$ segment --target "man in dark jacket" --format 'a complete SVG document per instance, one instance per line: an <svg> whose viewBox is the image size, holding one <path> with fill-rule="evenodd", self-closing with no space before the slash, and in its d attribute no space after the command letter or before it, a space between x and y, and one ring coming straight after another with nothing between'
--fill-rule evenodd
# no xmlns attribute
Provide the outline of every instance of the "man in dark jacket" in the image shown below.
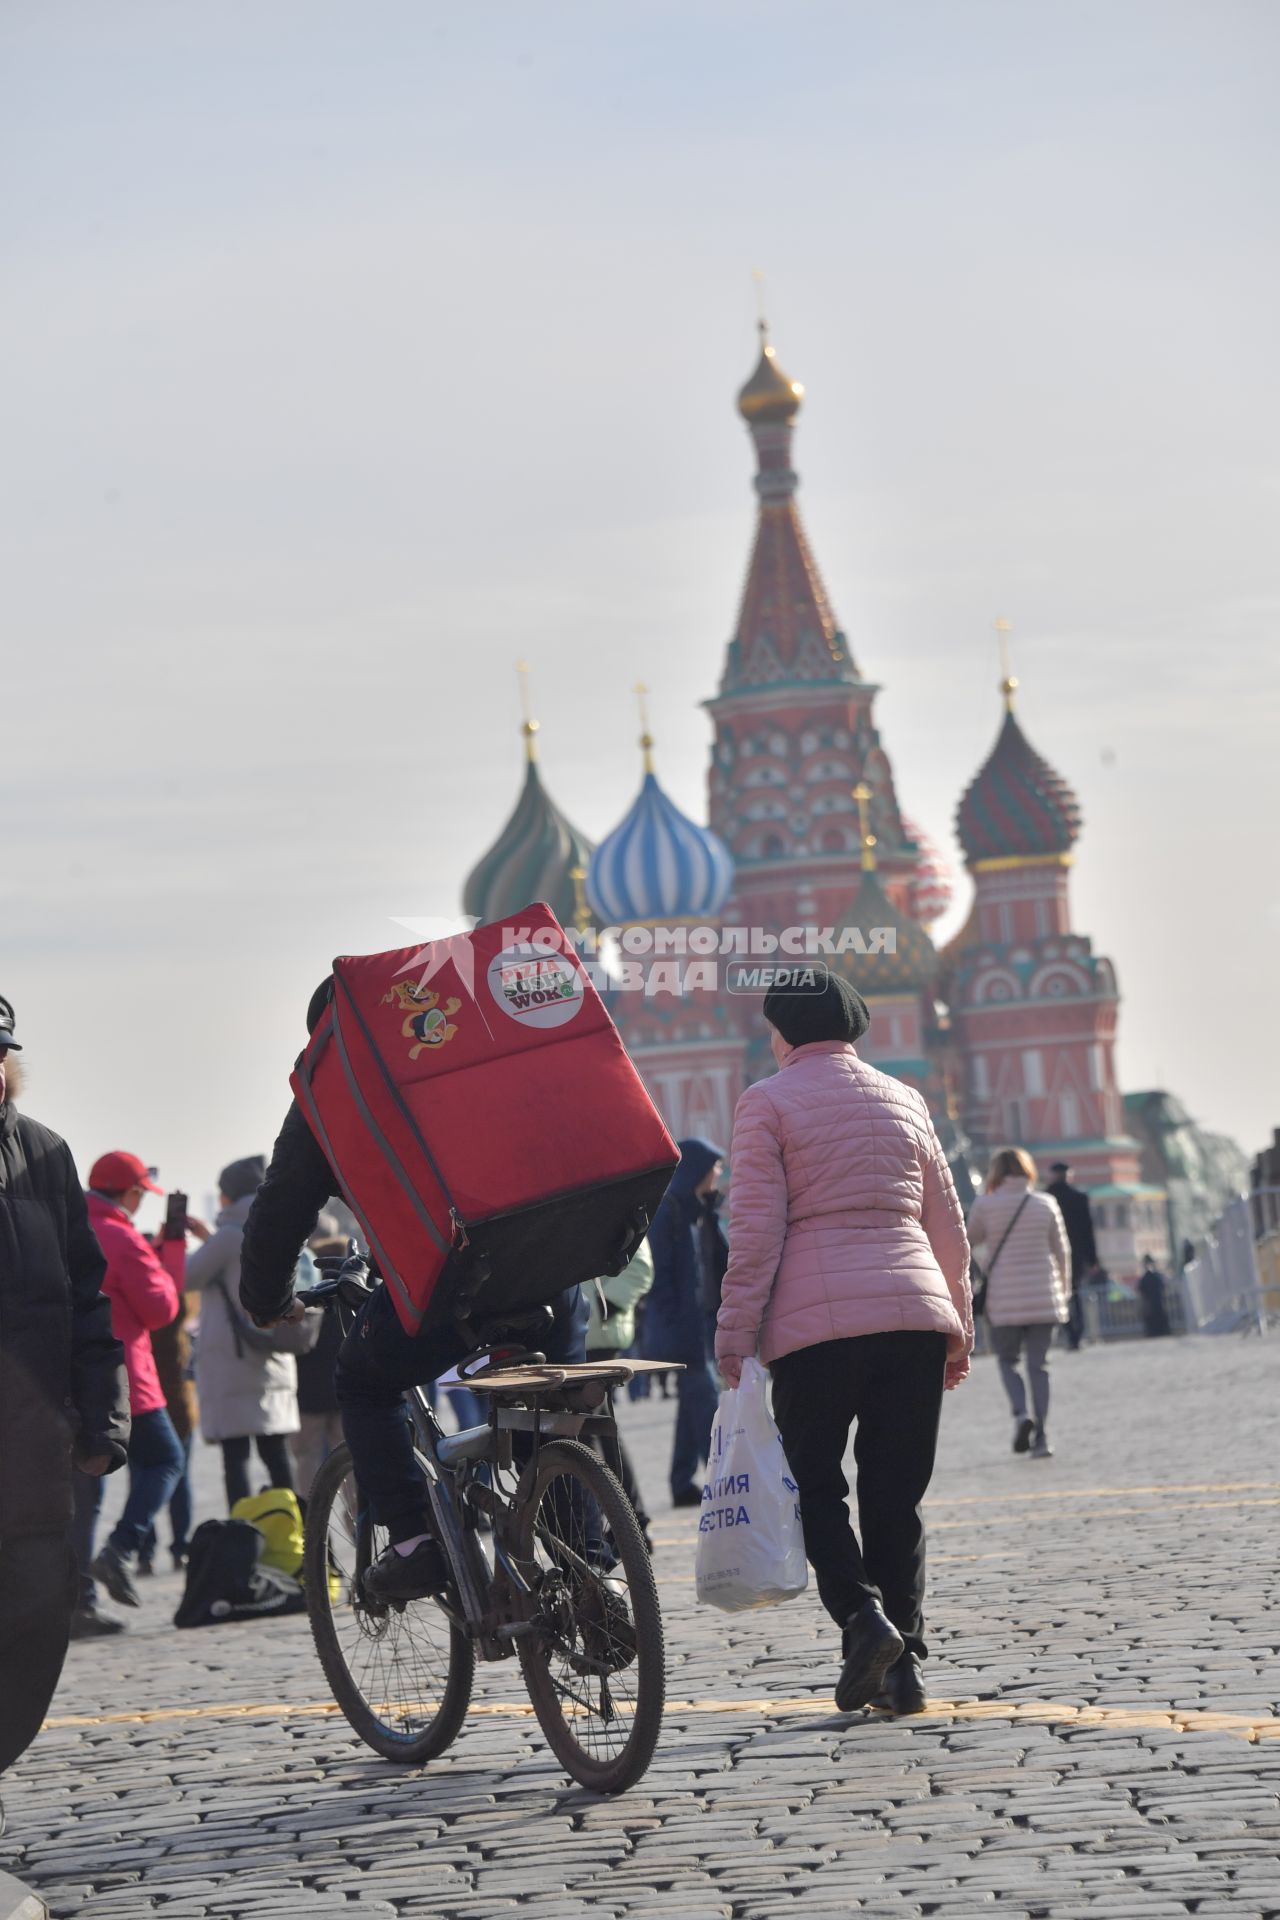
<svg viewBox="0 0 1280 1920"><path fill-rule="evenodd" d="M678 1404L670 1476L672 1500L676 1507L701 1505L698 1471L704 1462L718 1402L718 1385L711 1361L714 1320L729 1250L718 1215L716 1185L724 1157L723 1150L703 1138L678 1141L681 1159L655 1215L649 1236L655 1275L645 1308L643 1343L646 1357L684 1365L677 1377Z"/></svg>
<svg viewBox="0 0 1280 1920"><path fill-rule="evenodd" d="M65 1658L77 1589L70 1540L72 1467L99 1475L124 1465L129 1431L129 1401L123 1349L112 1333L109 1303L100 1290L106 1266L90 1226L72 1154L60 1138L17 1111L20 1077L13 1009L0 997L0 1771L27 1748L44 1718Z"/></svg>
<svg viewBox="0 0 1280 1920"><path fill-rule="evenodd" d="M376 1521L388 1530L390 1545L363 1577L366 1590L384 1601L410 1601L440 1590L448 1581L448 1565L442 1547L432 1538L424 1477L414 1459L412 1430L404 1390L435 1379L465 1357L466 1343L456 1327L441 1327L412 1337L403 1329L387 1288L381 1285L362 1309L337 1358L336 1391L355 1474ZM300 1316L302 1309L293 1299L293 1270L302 1245L314 1231L320 1210L341 1191L339 1184L296 1101L286 1115L269 1166L246 1223L241 1258L240 1296L243 1306L260 1326ZM553 1326L538 1342L550 1361L583 1361L588 1307L580 1287L572 1287L555 1300ZM307 1016L308 1031L313 1032L333 991L328 978L312 997Z"/></svg>
<svg viewBox="0 0 1280 1920"><path fill-rule="evenodd" d="M1149 1253L1142 1256L1142 1269L1137 1284L1142 1306L1144 1337L1167 1337L1172 1331L1166 1301L1166 1278Z"/></svg>
<svg viewBox="0 0 1280 1920"><path fill-rule="evenodd" d="M1073 1352L1080 1348L1083 1332L1083 1310L1080 1290L1086 1276L1098 1263L1089 1196L1073 1184L1069 1163L1058 1161L1051 1165L1052 1179L1046 1190L1057 1201L1064 1220L1071 1256L1071 1295L1067 1328L1068 1346Z"/></svg>

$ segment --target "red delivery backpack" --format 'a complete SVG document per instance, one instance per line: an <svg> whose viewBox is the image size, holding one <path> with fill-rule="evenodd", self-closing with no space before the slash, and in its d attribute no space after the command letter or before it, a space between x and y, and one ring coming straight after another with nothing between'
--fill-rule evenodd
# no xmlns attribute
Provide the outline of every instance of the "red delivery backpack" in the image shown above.
<svg viewBox="0 0 1280 1920"><path fill-rule="evenodd" d="M497 924L424 947L334 960L332 994L291 1079L295 1095L365 1236L405 1328L411 1334L476 1314L488 1319L549 1302L566 1287L622 1269L647 1230L679 1156L584 968L550 909L540 902Z"/></svg>

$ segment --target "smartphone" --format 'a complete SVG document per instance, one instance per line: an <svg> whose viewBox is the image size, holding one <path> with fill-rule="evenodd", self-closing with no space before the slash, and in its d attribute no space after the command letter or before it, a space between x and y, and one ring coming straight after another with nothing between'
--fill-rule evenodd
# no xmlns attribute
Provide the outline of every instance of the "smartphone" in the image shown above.
<svg viewBox="0 0 1280 1920"><path fill-rule="evenodd" d="M187 1195L175 1189L168 1194L162 1236L164 1240L185 1240L187 1228Z"/></svg>

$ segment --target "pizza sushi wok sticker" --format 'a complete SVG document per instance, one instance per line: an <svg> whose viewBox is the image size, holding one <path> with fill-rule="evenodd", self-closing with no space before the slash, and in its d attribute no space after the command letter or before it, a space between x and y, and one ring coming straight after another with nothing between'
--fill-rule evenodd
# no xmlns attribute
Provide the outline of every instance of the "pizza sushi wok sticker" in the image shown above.
<svg viewBox="0 0 1280 1920"><path fill-rule="evenodd" d="M490 991L500 1009L523 1026L548 1027L560 1026L574 1017L584 1002L584 977L574 961L562 953L542 951L529 945L508 946L490 962L487 975Z"/></svg>

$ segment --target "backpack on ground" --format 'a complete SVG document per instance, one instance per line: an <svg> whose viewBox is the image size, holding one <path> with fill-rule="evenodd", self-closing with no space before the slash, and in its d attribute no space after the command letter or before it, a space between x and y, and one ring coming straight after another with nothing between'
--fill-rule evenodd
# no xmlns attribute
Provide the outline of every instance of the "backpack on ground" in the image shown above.
<svg viewBox="0 0 1280 1920"><path fill-rule="evenodd" d="M679 1155L575 949L546 904L538 903L511 914L508 926L490 925L430 946L335 959L330 994L291 1081L296 1098L361 1228L406 1332L447 1324L457 1308L488 1318L550 1302L567 1287L622 1270L640 1246Z"/></svg>
<svg viewBox="0 0 1280 1920"><path fill-rule="evenodd" d="M220 1624L231 1621L283 1615L305 1610L305 1599L299 1582L260 1562L265 1542L263 1532L243 1519L205 1522L198 1527L191 1540L183 1597L173 1621L178 1628Z"/></svg>
<svg viewBox="0 0 1280 1920"><path fill-rule="evenodd" d="M297 1495L290 1489L273 1487L237 1501L231 1510L231 1519L246 1521L258 1530L264 1541L259 1557L259 1564L294 1579L300 1579L304 1546L303 1518Z"/></svg>

